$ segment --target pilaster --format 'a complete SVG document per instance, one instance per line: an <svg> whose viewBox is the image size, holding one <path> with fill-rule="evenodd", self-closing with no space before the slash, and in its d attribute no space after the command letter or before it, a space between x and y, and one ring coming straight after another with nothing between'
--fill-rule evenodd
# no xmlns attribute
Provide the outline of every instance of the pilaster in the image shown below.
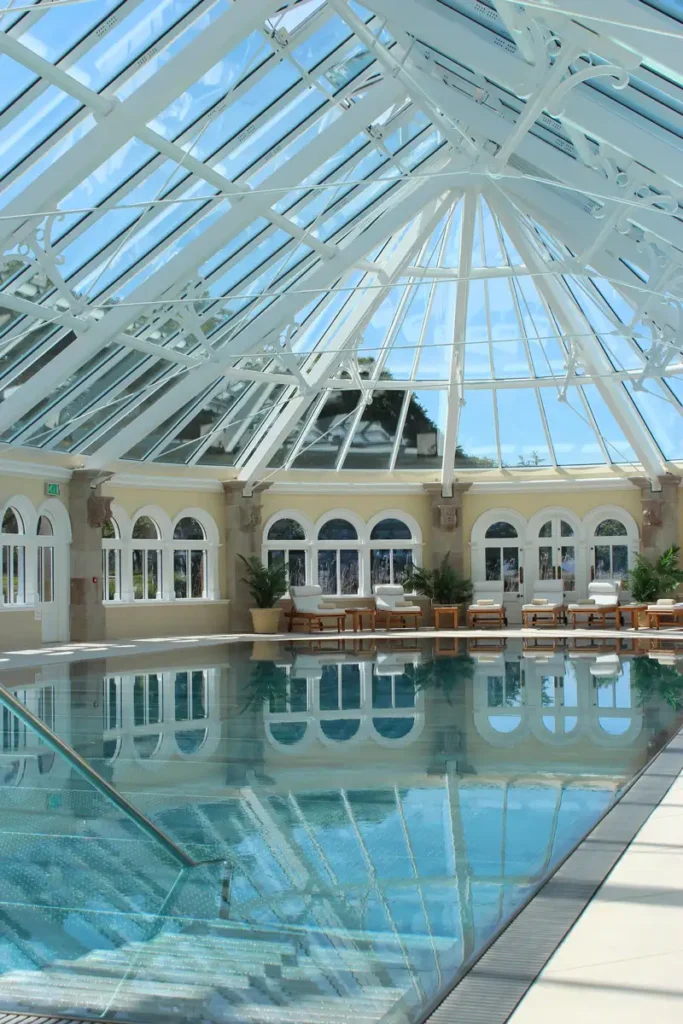
<svg viewBox="0 0 683 1024"><path fill-rule="evenodd" d="M641 553L651 559L656 558L669 547L680 543L679 528L679 505L680 481L678 477L671 475L659 477L661 491L653 491L649 480L644 478L635 478L631 481L640 488L642 514Z"/></svg>
<svg viewBox="0 0 683 1024"><path fill-rule="evenodd" d="M460 573L464 573L464 554L465 544L462 525L463 518L462 513L463 496L471 486L471 483L456 483L452 487L452 497L443 497L440 484L424 484L423 486L430 499L431 509L431 542L432 564L435 568L442 560L447 553L451 566Z"/></svg>
<svg viewBox="0 0 683 1024"><path fill-rule="evenodd" d="M253 555L261 556L262 538L262 494L270 485L257 485L250 496L245 498L243 481L224 482L224 536L227 564L226 590L229 601L230 627L232 631L252 630L250 612L251 601L247 587L242 581L244 567L239 556L247 558Z"/></svg>
<svg viewBox="0 0 683 1024"><path fill-rule="evenodd" d="M71 639L78 642L105 641L105 619L102 592L102 526L111 514L111 498L101 495L102 485L111 476L100 471L76 470L72 476L69 489L69 512L72 524L70 610Z"/></svg>

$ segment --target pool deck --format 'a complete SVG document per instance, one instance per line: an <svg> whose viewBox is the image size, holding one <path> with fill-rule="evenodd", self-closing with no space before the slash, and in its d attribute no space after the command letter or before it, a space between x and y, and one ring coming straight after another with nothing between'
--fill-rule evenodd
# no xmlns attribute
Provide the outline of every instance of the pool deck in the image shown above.
<svg viewBox="0 0 683 1024"><path fill-rule="evenodd" d="M572 1024L579 1020L584 1024L638 1024L650 1020L662 1024L679 1024L683 1019L683 973L680 968L683 951L683 775L679 774L659 805L654 810L510 1018L510 1024ZM683 739L679 733L678 742L683 749Z"/></svg>
<svg viewBox="0 0 683 1024"><path fill-rule="evenodd" d="M475 640L483 643L481 649L483 654L486 641L512 640L538 644L538 650L551 649L553 643L570 642L567 648L598 654L609 652L587 646L572 648L570 644L598 644L601 640L616 653L621 653L620 643L636 641L654 651L660 644L683 644L683 628L652 629L542 628L509 627L504 629L465 629L451 630L435 628L382 630L339 633L332 631L306 633L300 632L269 634L239 633L164 636L152 638L136 638L103 642L44 645L32 648L0 648L0 671L59 662L75 661L167 651L177 646L200 647L240 643L287 643L336 642L340 647L370 641L385 641Z"/></svg>

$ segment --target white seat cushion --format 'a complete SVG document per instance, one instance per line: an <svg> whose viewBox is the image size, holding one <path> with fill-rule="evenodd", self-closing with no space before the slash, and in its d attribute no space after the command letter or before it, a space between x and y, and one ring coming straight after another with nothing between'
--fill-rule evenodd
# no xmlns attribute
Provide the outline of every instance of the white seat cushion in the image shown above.
<svg viewBox="0 0 683 1024"><path fill-rule="evenodd" d="M483 613L500 611L502 609L502 605L491 602L490 604L483 604L478 603L470 606L470 611L473 611L479 614Z"/></svg>
<svg viewBox="0 0 683 1024"><path fill-rule="evenodd" d="M683 602L673 602L665 604L664 605L661 600L654 604L650 604L647 608L648 612L661 612L665 613L672 612L678 612L683 611Z"/></svg>
<svg viewBox="0 0 683 1024"><path fill-rule="evenodd" d="M574 611L593 612L616 611L618 606L616 602L608 603L587 602L585 603L576 603L568 605L568 611Z"/></svg>
<svg viewBox="0 0 683 1024"><path fill-rule="evenodd" d="M378 584L373 587L375 595L387 596L391 595L400 596L404 595L404 587L398 584Z"/></svg>
<svg viewBox="0 0 683 1024"><path fill-rule="evenodd" d="M542 604L537 604L535 601L530 604L526 604L522 606L522 610L535 612L537 613L545 611L553 611L562 606L560 605L546 602Z"/></svg>

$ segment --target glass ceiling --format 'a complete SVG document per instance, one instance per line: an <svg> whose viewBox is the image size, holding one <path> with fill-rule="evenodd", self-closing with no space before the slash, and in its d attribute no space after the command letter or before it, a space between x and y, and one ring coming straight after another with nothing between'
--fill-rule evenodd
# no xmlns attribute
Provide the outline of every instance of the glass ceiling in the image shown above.
<svg viewBox="0 0 683 1024"><path fill-rule="evenodd" d="M439 471L446 486L457 469L626 466L656 478L683 460L683 229L681 140L683 136L682 7L679 0L630 2L617 20L611 0L594 0L589 17L497 0L274 0L42 0L1 13L0 64L4 106L0 114L0 442L85 456L87 465L103 467L119 459L231 467L246 484L285 469Z"/></svg>

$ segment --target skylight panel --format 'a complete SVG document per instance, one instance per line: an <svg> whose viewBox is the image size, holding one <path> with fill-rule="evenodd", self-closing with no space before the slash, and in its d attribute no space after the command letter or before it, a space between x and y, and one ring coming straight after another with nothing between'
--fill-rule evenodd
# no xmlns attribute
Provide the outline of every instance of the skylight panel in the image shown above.
<svg viewBox="0 0 683 1024"><path fill-rule="evenodd" d="M23 33L19 31L16 35L20 42L44 59L55 64L66 54L97 25L106 20L108 13L117 6L120 0L98 0L98 3L59 6L47 4L45 12L40 19L29 26Z"/></svg>
<svg viewBox="0 0 683 1024"><path fill-rule="evenodd" d="M466 390L466 401L460 412L455 464L474 464L483 468L498 466L499 460L497 437L497 412L494 406L494 393L488 389Z"/></svg>
<svg viewBox="0 0 683 1024"><path fill-rule="evenodd" d="M0 110L5 111L11 106L13 100L20 96L33 84L39 80L37 76L22 64L13 60L5 54L0 54Z"/></svg>
<svg viewBox="0 0 683 1024"><path fill-rule="evenodd" d="M565 400L559 400L558 388L546 387L539 390L556 460L559 466L595 465L604 462L604 455L587 411L582 403L579 388L568 388Z"/></svg>
<svg viewBox="0 0 683 1024"><path fill-rule="evenodd" d="M617 464L627 464L638 465L638 459L630 444L626 439L596 385L588 383L580 386L597 425L599 433L607 450L611 462Z"/></svg>
<svg viewBox="0 0 683 1024"><path fill-rule="evenodd" d="M4 176L28 156L33 153L68 121L81 107L80 102L55 86L50 86L27 107L22 111L21 116L10 121L0 131L0 176Z"/></svg>
<svg viewBox="0 0 683 1024"><path fill-rule="evenodd" d="M630 380L623 385L666 459L676 460L683 459L683 417L680 407L668 398L658 381L646 378L642 388L636 388Z"/></svg>
<svg viewBox="0 0 683 1024"><path fill-rule="evenodd" d="M535 390L530 388L504 388L495 391L495 399L497 407L501 454L503 467L516 468L537 468L548 467L552 463Z"/></svg>
<svg viewBox="0 0 683 1024"><path fill-rule="evenodd" d="M202 7L201 0L145 0L125 16L125 6L120 21L112 27L85 53L72 65L66 69L73 77L98 93L137 62L162 39L175 26L193 11ZM126 85L121 83L118 97L123 98L128 94ZM139 87L142 77L128 88ZM78 4L72 10L78 11Z"/></svg>

